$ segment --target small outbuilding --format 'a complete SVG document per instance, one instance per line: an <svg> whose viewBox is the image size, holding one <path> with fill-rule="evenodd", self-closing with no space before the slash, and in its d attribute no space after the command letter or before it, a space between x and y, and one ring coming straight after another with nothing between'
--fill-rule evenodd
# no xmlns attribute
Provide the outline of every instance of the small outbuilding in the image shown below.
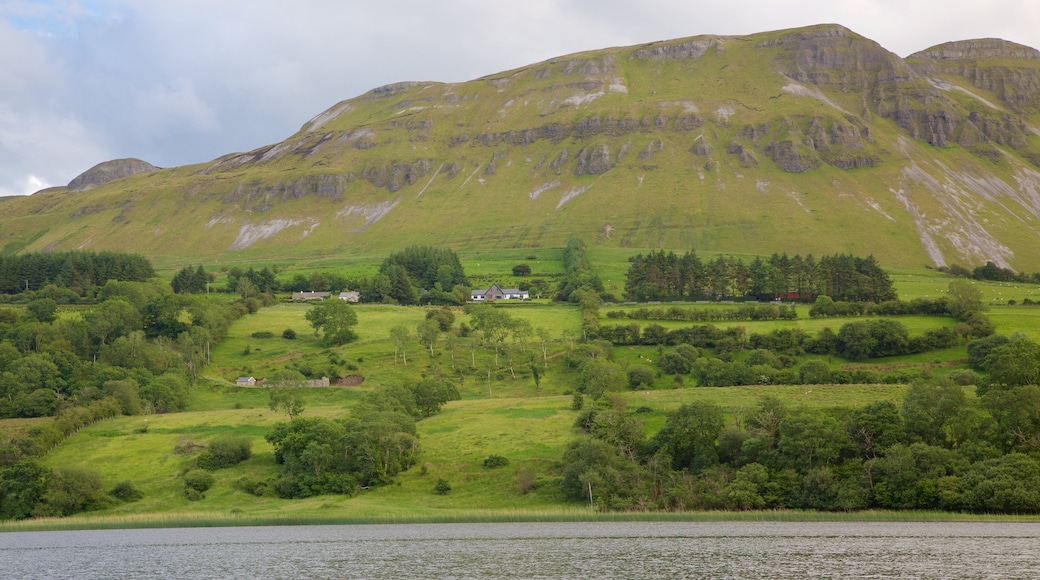
<svg viewBox="0 0 1040 580"><path fill-rule="evenodd" d="M244 376L236 379L236 386L254 386L257 384L257 380L253 377L249 376Z"/></svg>
<svg viewBox="0 0 1040 580"><path fill-rule="evenodd" d="M322 301L330 296L330 292L312 292L309 291L305 292L294 292L292 295L292 301Z"/></svg>

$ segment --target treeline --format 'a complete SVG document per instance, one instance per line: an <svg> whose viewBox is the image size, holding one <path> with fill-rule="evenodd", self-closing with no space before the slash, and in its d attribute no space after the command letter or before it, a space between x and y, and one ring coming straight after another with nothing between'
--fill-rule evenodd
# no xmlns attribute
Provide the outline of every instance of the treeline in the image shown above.
<svg viewBox="0 0 1040 580"><path fill-rule="evenodd" d="M785 254L774 254L767 259L757 257L749 263L731 256L719 256L713 260L702 261L694 250L682 255L662 251L631 257L625 287L625 298L634 301L652 301L715 300L741 298L763 301L777 299L811 301L820 295L828 295L834 300L854 302L879 302L895 299L896 294L891 281L872 255L865 258L848 255L837 254L816 259L811 255L789 257Z"/></svg>
<svg viewBox="0 0 1040 580"><path fill-rule="evenodd" d="M809 316L813 318L875 316L905 316L912 315L935 316L952 316L966 319L977 313L979 305L965 307L949 296L934 298L916 298L910 301L890 300L878 303L835 301L824 295L816 298L809 310ZM742 304L729 308L715 307L703 308L674 306L650 308L645 307L611 310L606 313L607 318L618 319L698 322L750 320L792 320L798 318L795 306L771 303L754 304Z"/></svg>
<svg viewBox="0 0 1040 580"><path fill-rule="evenodd" d="M0 294L15 294L30 290L40 290L49 285L70 289L81 296L86 296L92 289L103 285L109 280L142 282L156 275L151 263L142 255L112 252L72 251L67 252L30 253L0 256Z"/></svg>
<svg viewBox="0 0 1040 580"><path fill-rule="evenodd" d="M912 354L948 348L964 343L968 340L993 334L993 325L983 316L976 316L969 322L950 327L931 329L916 337L910 337L905 326L897 320L881 319L848 322L840 327L837 333L829 328L822 329L814 336L801 329L785 329L748 335L743 327L719 328L710 324L668 329L658 324L650 324L644 327L637 324L601 326L594 336L615 345L652 345L675 346L683 344L713 350L719 353L731 353L748 348L760 348L797 354L809 353L840 356L853 360Z"/></svg>
<svg viewBox="0 0 1040 580"><path fill-rule="evenodd" d="M1040 283L1040 273L1017 272L1011 269L999 267L991 261L987 261L985 265L976 267L970 270L958 264L953 264L947 267L940 267L939 270L957 277L991 281L1028 283L1035 284Z"/></svg>
<svg viewBox="0 0 1040 580"><path fill-rule="evenodd" d="M795 409L770 396L728 422L721 407L707 401L689 404L668 415L664 425L652 438L645 437L639 409L629 410L620 398L602 397L596 406L580 414L574 425L583 435L569 445L563 456L562 494L569 499L612 510L799 509L846 511L869 509L920 509L998 513L1040 513L1040 464L1035 457L1037 443L1026 435L1040 431L1040 386L1018 387L988 392L976 400L967 396L963 387L940 380L916 382L908 389L901 405L885 400L854 408Z"/></svg>
<svg viewBox="0 0 1040 580"><path fill-rule="evenodd" d="M606 313L606 317L615 319L624 318L639 320L682 321L693 322L749 320L792 320L797 318L797 312L795 307L781 304L744 304L733 308L687 308L676 306L664 308L648 308L644 307L627 310L613 310Z"/></svg>

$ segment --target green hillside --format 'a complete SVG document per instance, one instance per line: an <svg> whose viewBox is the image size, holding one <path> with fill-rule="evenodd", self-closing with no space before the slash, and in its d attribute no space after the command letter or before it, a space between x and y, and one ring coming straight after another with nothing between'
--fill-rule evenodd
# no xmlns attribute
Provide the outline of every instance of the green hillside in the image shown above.
<svg viewBox="0 0 1040 580"><path fill-rule="evenodd" d="M1035 84L1040 77L1040 59L1035 50L1001 41L957 41L902 59L873 42L835 24L737 37L706 36L574 54L462 83L411 82L385 86L332 106L283 142L201 164L138 174L82 191L59 187L0 205L0 248L6 252L59 249L136 250L171 268L190 263L250 263L379 255L415 243L444 243L458 250L561 247L572 234L603 248L665 248L734 253L846 253L883 256L886 267L993 263L1026 271L1040 270L1040 250L1034 240L1040 229L1040 135Z"/></svg>

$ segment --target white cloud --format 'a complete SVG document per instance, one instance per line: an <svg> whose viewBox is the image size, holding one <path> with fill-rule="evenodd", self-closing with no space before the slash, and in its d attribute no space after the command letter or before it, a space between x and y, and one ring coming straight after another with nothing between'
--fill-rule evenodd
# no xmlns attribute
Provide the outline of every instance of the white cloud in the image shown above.
<svg viewBox="0 0 1040 580"><path fill-rule="evenodd" d="M383 0L303 0L293 3L269 0L0 0L0 193L23 191L33 176L45 183L64 183L96 163L115 157L138 157L162 166L205 161L229 152L249 150L284 138L326 107L380 85L405 80L463 81L573 52L704 34L743 34L829 22L843 24L902 56L944 41L995 36L1040 48L1040 2L990 0L983 8L977 0L735 0L714 3L679 0L531 0L521 3L490 0Z"/></svg>

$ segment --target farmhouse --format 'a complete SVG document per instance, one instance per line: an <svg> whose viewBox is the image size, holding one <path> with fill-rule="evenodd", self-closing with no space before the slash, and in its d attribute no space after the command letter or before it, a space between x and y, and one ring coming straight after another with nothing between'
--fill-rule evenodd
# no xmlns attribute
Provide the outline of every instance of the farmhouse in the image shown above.
<svg viewBox="0 0 1040 580"><path fill-rule="evenodd" d="M339 293L338 298L345 301L349 303L358 303L360 300L360 293L357 291L347 291Z"/></svg>
<svg viewBox="0 0 1040 580"><path fill-rule="evenodd" d="M292 301L322 301L330 296L330 292L294 292L292 295Z"/></svg>
<svg viewBox="0 0 1040 580"><path fill-rule="evenodd" d="M236 386L254 386L257 384L257 380L254 377L248 376L237 377L236 382Z"/></svg>
<svg viewBox="0 0 1040 580"><path fill-rule="evenodd" d="M490 288L486 290L475 289L471 291L471 300L475 302L481 302L491 300L503 300L514 299L525 300L529 299L529 293L515 288L501 288L498 284L493 284Z"/></svg>

